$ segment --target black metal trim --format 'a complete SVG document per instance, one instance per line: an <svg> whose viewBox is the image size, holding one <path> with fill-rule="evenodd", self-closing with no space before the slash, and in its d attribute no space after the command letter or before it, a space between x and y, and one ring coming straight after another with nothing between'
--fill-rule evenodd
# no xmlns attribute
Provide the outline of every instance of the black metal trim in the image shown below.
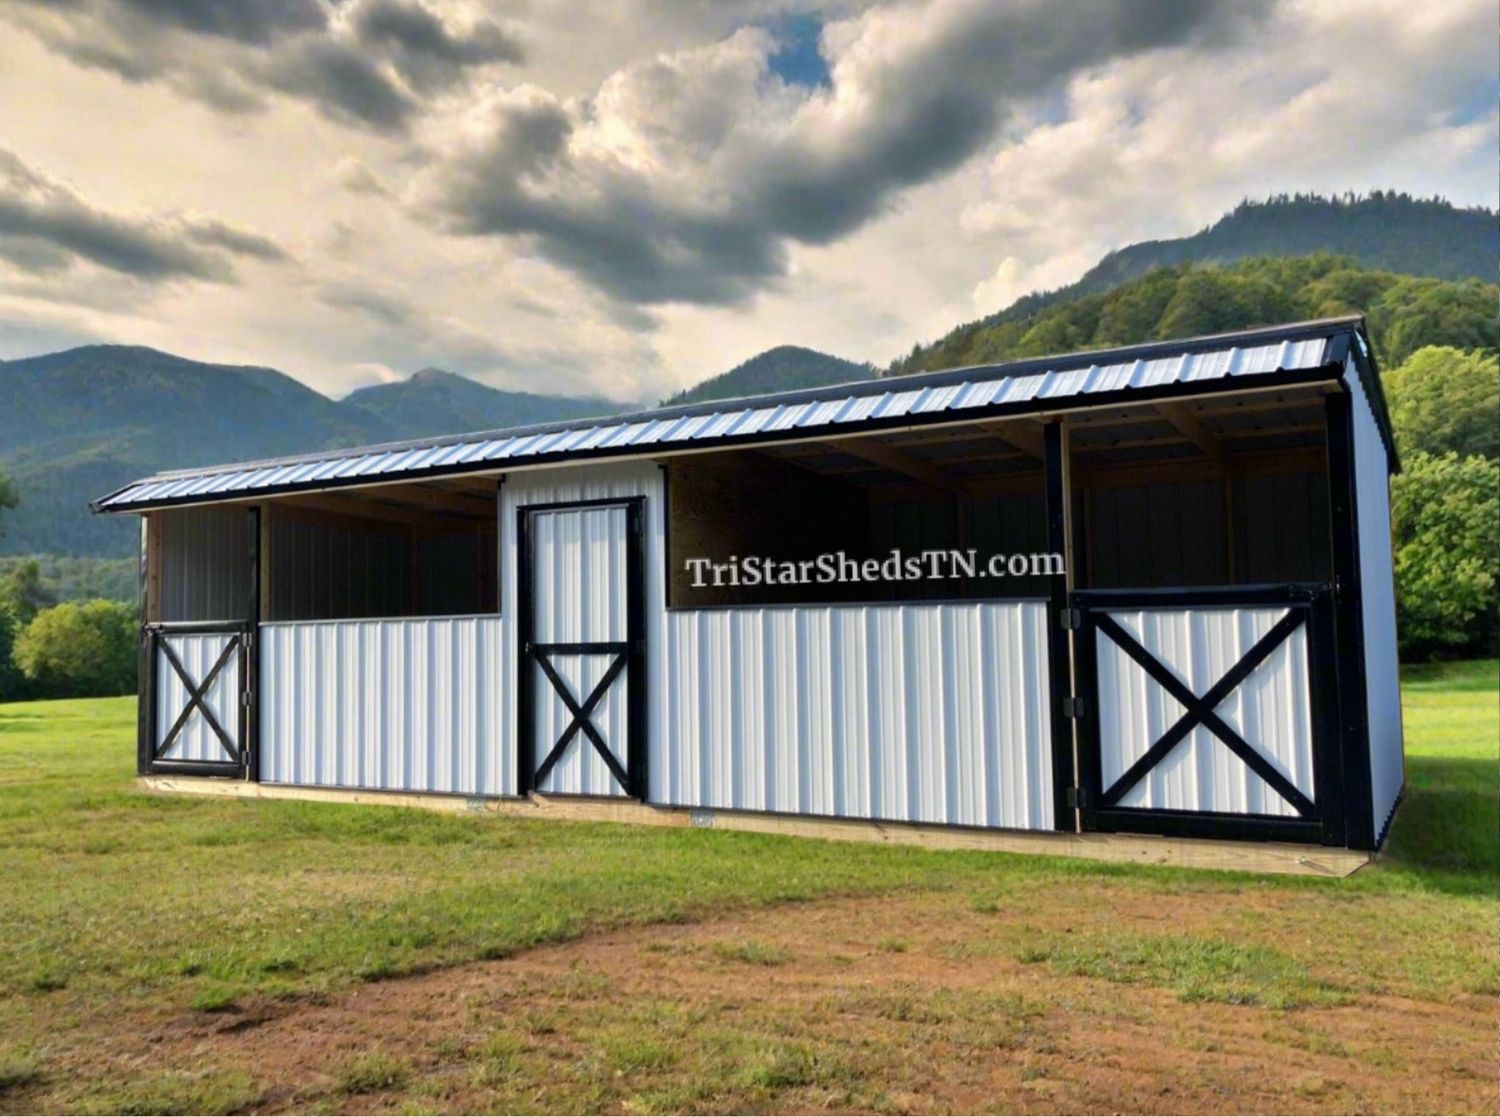
<svg viewBox="0 0 1500 1117"><path fill-rule="evenodd" d="M1177 588L1077 590L1071 595L1075 604L1087 608L1115 607L1142 608L1172 608L1201 606L1271 605L1309 603L1327 592L1327 587L1319 583L1286 583L1282 584L1251 584L1222 587L1199 588L1191 587Z"/></svg>
<svg viewBox="0 0 1500 1117"><path fill-rule="evenodd" d="M247 622L154 622L141 627L141 661L142 689L139 703L137 771L139 775L178 774L247 778L254 760L249 735L254 729L251 651L255 627ZM230 757L220 761L189 761L162 756L197 709ZM213 666L202 680L193 680L166 639L172 635L224 635L228 638ZM157 699L158 662L162 655L190 692L188 699L159 745L156 738L161 713ZM240 688L234 696L235 710L233 736L206 705L206 695L231 659L238 661Z"/></svg>
<svg viewBox="0 0 1500 1117"><path fill-rule="evenodd" d="M1047 643L1054 830L1076 831L1075 809L1068 796L1068 790L1076 784L1081 775L1075 771L1074 723L1066 714L1066 707L1072 697L1072 638L1058 620L1068 606L1068 583L1065 571L1048 578ZM1048 542L1052 554L1067 555L1066 511L1071 495L1065 488L1065 468L1062 423L1053 420L1044 427L1044 454Z"/></svg>
<svg viewBox="0 0 1500 1117"><path fill-rule="evenodd" d="M1116 809L1102 810L1084 808L1088 832L1132 833L1162 836L1266 842L1281 842L1323 845L1321 828L1316 820L1272 816L1160 810Z"/></svg>
<svg viewBox="0 0 1500 1117"><path fill-rule="evenodd" d="M1155 766L1198 726L1205 727L1303 817L1310 817L1315 809L1311 800L1270 764L1261 753L1215 713L1216 708L1260 666L1307 618L1300 610L1289 610L1222 676L1200 696L1183 684L1163 663L1108 614L1101 612L1095 618L1095 625L1186 709L1183 715L1109 787L1102 790L1100 808L1113 808Z"/></svg>
<svg viewBox="0 0 1500 1117"><path fill-rule="evenodd" d="M523 654L518 657L518 791L523 796L537 789L580 731L590 740L628 796L645 801L647 788L646 698L647 694L644 583L644 495L519 505L516 510L517 532L518 638ZM531 520L532 514L602 507L624 507L627 519L626 601L626 641L567 643L534 643L534 588ZM539 666L574 718L539 765L535 753L535 697L533 663ZM622 671L628 672L626 759L623 766L587 716ZM546 658L549 654L611 654L616 657L600 682L581 703L573 696Z"/></svg>
<svg viewBox="0 0 1500 1117"><path fill-rule="evenodd" d="M143 776L150 773L154 754L154 740L157 714L156 656L155 652L156 636L151 628L144 624L140 627L138 649L138 671L137 774Z"/></svg>
<svg viewBox="0 0 1500 1117"><path fill-rule="evenodd" d="M244 638L245 644L241 668L241 681L246 699L242 702L243 720L241 741L245 757L245 778L251 782L259 782L261 749L259 709L259 675L258 671L259 629L261 614L261 588L266 557L261 554L261 508L257 506L250 509L251 584L250 591L249 626Z"/></svg>
<svg viewBox="0 0 1500 1117"><path fill-rule="evenodd" d="M1307 842L1330 846L1343 846L1345 787L1337 733L1330 728L1337 718L1336 691L1329 691L1335 652L1331 593L1326 585L1298 584L1132 592L1115 590L1074 592L1072 600L1083 616L1076 638L1078 691L1083 696L1097 696L1097 637L1101 630L1186 709L1184 715L1108 788L1103 787L1100 728L1097 717L1086 715L1079 720L1080 816L1084 830L1243 840ZM1257 750L1213 713L1213 708L1246 679L1283 640L1302 625L1307 632L1315 794L1309 798L1271 767ZM1288 613L1200 698L1102 610L1117 608L1248 606L1285 606ZM1296 816L1252 815L1120 807L1119 799L1201 723L1300 814Z"/></svg>
<svg viewBox="0 0 1500 1117"><path fill-rule="evenodd" d="M171 727L154 748L152 761L163 759L195 712L199 713L214 733L231 763L240 759L240 749L237 743L222 726L205 699L223 670L233 658L242 658L241 634L236 633L229 638L211 667L201 680L193 680L168 640L161 641L159 647L176 675L188 689L188 698ZM238 694L236 704L241 704Z"/></svg>
<svg viewBox="0 0 1500 1117"><path fill-rule="evenodd" d="M661 472L662 483L661 512L663 529L662 536L662 552L661 561L663 569L663 608L669 612L674 610L672 580L672 562L671 539L672 516L671 493L671 469L667 462L658 462L658 467Z"/></svg>
<svg viewBox="0 0 1500 1117"><path fill-rule="evenodd" d="M537 645L529 643L526 648L530 659L539 667L573 717L535 772L533 778L535 784L543 783L579 731L585 735L622 787L629 787L631 781L627 766L617 758L592 721L592 713L627 664L629 646L614 644ZM547 657L551 654L591 654L608 653L614 656L599 680L580 703Z"/></svg>
<svg viewBox="0 0 1500 1117"><path fill-rule="evenodd" d="M1383 848L1395 818L1404 800L1408 785L1404 780L1395 799L1380 828L1372 851L1378 851Z"/></svg>
<svg viewBox="0 0 1500 1117"><path fill-rule="evenodd" d="M641 457L681 451L702 452L775 443L822 440L835 433L842 437L888 430L991 420L1008 417L1150 403L1166 400L1325 383L1342 377L1342 366L1322 365L1312 369L1280 370L1241 378L1168 384L1146 388L1126 388L1057 400L1045 398L942 411L884 417L809 427L661 443L546 452L503 459L270 486L186 495L114 506L107 503L138 484L175 479L171 474L140 479L90 503L93 512L105 514L135 513L184 505L199 505L380 484L390 484L511 469L517 465L568 464ZM693 405L693 409L602 417L601 423L660 421L724 411L729 404L745 400ZM847 390L827 397L828 389L817 389L818 396L799 393L754 398L756 406L785 405L850 395ZM409 446L351 448L346 454L384 452L479 441L484 433L443 441L425 441ZM308 461L327 461L339 456L325 453L306 458L225 464L236 472ZM578 428L577 422L489 433L491 437L521 437ZM965 369L935 374L920 387L972 379L981 370L995 376L997 370ZM880 392L910 389L913 385L896 378L874 381ZM1167 351L1176 355L1194 351L1185 343L1177 343ZM1029 370L1023 364L1003 367L1008 375L1019 375ZM1084 354L1083 367L1109 355ZM182 478L207 476L203 471L188 471ZM1063 370L1057 363L1042 365Z"/></svg>
<svg viewBox="0 0 1500 1117"><path fill-rule="evenodd" d="M1352 849L1375 849L1367 685L1365 674L1363 603L1358 551L1357 494L1354 457L1352 399L1346 391L1328 395L1325 400L1332 568L1334 576L1333 604L1339 707L1339 734L1344 795L1345 840Z"/></svg>
<svg viewBox="0 0 1500 1117"><path fill-rule="evenodd" d="M908 606L912 607L937 606L999 605L1050 602L1050 596L1041 594L1025 596L987 597L920 598L855 598L835 600L817 599L805 601L770 601L752 604L674 606L667 609L667 613L682 614L721 612L739 612L792 609L818 609Z"/></svg>

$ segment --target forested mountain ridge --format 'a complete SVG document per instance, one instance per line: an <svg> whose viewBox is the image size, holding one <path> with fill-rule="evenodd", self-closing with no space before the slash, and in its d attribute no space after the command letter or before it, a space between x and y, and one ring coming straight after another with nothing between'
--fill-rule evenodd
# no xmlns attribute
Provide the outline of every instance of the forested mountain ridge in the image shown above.
<svg viewBox="0 0 1500 1117"><path fill-rule="evenodd" d="M1408 275L1493 281L1500 252L1500 216L1483 207L1457 207L1440 198L1424 199L1393 191L1377 191L1333 197L1311 194L1274 195L1262 201L1246 199L1214 223L1187 237L1140 242L1109 253L1077 281L1056 289L1028 294L1001 310L957 329L972 330L1032 316L1044 308L1104 291L1159 267L1191 262L1225 264L1256 256L1302 256L1323 252L1349 256L1365 267Z"/></svg>
<svg viewBox="0 0 1500 1117"><path fill-rule="evenodd" d="M457 374L434 368L425 368L405 380L358 389L343 399L342 405L364 410L399 431L400 437L426 437L606 415L624 409L622 405L600 397L566 397L496 389Z"/></svg>
<svg viewBox="0 0 1500 1117"><path fill-rule="evenodd" d="M134 550L136 526L126 518L90 516L87 502L136 478L158 471L595 414L619 408L607 401L503 392L436 369L397 384L377 386L336 402L275 369L199 362L141 346L96 345L0 363L0 473L11 478L22 502L5 516L0 551L10 554L125 555Z"/></svg>
<svg viewBox="0 0 1500 1117"><path fill-rule="evenodd" d="M1500 345L1500 326L1495 313L1500 287L1476 279L1452 280L1409 276L1362 267L1352 258L1321 253L1299 258L1257 258L1223 266L1187 263L1156 269L1102 293L1082 296L1016 317L970 323L894 363L886 372L892 375L999 362L1353 313L1364 313L1377 356L1387 365L1399 364L1422 345L1450 345L1460 349L1493 349Z"/></svg>
<svg viewBox="0 0 1500 1117"><path fill-rule="evenodd" d="M763 352L728 371L708 379L663 401L663 405L678 405L717 399L729 399L795 389L818 387L870 378L876 375L874 367L798 346L782 345Z"/></svg>

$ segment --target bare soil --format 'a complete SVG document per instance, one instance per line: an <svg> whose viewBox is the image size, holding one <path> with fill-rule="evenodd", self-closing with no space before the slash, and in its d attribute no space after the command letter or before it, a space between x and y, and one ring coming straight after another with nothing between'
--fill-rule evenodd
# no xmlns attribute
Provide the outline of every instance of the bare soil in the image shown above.
<svg viewBox="0 0 1500 1117"><path fill-rule="evenodd" d="M249 1076L254 1111L700 1110L956 1112L1497 1112L1497 999L1485 991L1420 998L1352 989L1340 1002L1289 1008L1184 999L1179 989L1067 972L1028 952L1026 943L1068 941L1113 927L1166 934L1219 934L1257 909L1271 922L1297 895L1155 894L1092 887L1084 914L1035 897L999 898L993 909L947 894L782 906L700 923L607 933L498 960L367 985L324 997L236 1005L219 1012L164 1011L70 1026L68 1046L48 1059L90 1079L210 1073Z"/></svg>

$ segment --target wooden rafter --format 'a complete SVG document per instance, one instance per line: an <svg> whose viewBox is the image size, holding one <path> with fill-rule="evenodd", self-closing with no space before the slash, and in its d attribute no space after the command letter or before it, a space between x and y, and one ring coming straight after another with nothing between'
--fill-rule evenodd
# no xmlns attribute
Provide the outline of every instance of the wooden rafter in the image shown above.
<svg viewBox="0 0 1500 1117"><path fill-rule="evenodd" d="M943 472L933 464L899 448L867 438L825 440L825 444L843 453L864 459L890 471L912 478L931 488L959 496L968 496L972 492L966 483Z"/></svg>
<svg viewBox="0 0 1500 1117"><path fill-rule="evenodd" d="M981 429L1013 447L1037 461L1045 461L1044 439L1041 426L1033 420L1020 419L1008 421L984 422L975 425Z"/></svg>
<svg viewBox="0 0 1500 1117"><path fill-rule="evenodd" d="M1173 427L1200 450L1218 469L1228 471L1228 457L1218 437L1204 427L1188 407L1178 403L1163 401L1155 404L1155 410Z"/></svg>

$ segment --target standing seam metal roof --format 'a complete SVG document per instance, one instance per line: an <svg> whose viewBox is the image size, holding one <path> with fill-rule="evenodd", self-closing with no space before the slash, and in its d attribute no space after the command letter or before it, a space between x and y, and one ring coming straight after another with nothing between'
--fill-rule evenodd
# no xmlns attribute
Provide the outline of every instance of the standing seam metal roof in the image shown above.
<svg viewBox="0 0 1500 1117"><path fill-rule="evenodd" d="M646 449L764 438L788 432L822 433L903 419L937 422L964 417L964 412L1050 410L1094 396L1224 381L1227 390L1253 378L1327 367L1333 340L1360 328L1359 318L1343 318L1123 349L853 383L825 388L575 421L165 473L137 481L93 503L96 511L125 512L179 503L237 499L261 493L357 484L373 476L407 477L469 472L573 454L593 458L634 454Z"/></svg>

